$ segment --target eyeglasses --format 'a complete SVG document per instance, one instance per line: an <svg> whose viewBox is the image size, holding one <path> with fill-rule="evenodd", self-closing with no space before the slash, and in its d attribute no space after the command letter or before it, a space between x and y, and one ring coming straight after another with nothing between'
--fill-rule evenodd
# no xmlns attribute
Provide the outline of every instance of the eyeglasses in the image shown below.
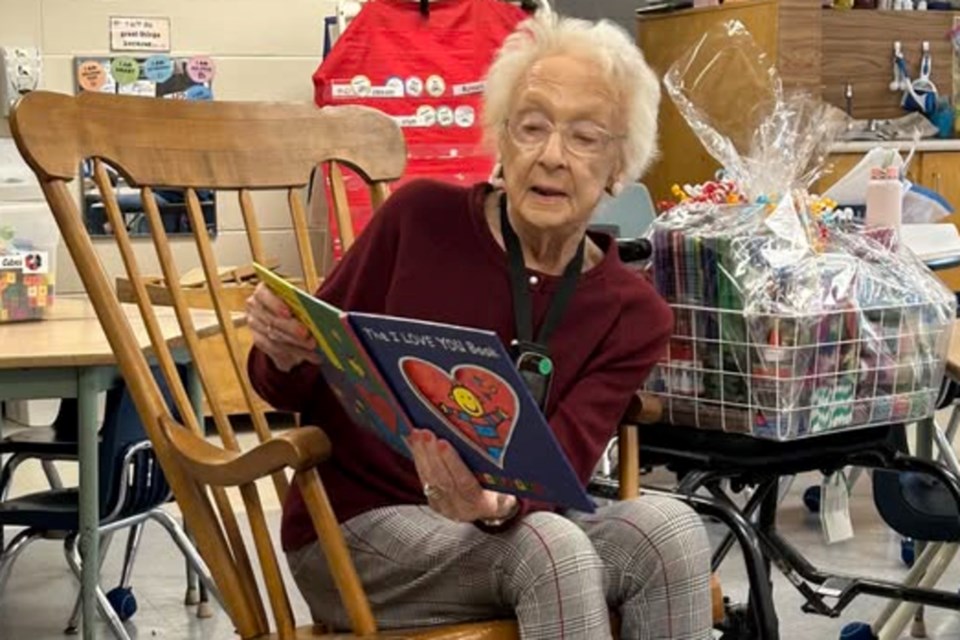
<svg viewBox="0 0 960 640"><path fill-rule="evenodd" d="M572 154L585 157L595 156L604 152L612 140L623 138L624 136L615 135L599 125L588 121L577 121L556 126L546 115L534 112L525 114L506 122L506 129L513 142L524 149L541 149L551 138L555 131L559 131L564 148Z"/></svg>

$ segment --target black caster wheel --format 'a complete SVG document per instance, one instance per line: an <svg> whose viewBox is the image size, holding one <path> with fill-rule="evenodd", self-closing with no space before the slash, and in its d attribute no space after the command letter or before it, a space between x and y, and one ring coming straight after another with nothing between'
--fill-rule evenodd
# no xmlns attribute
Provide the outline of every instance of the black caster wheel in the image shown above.
<svg viewBox="0 0 960 640"><path fill-rule="evenodd" d="M915 546L915 540L908 538L901 539L901 559L908 568L912 568L914 564L916 555Z"/></svg>
<svg viewBox="0 0 960 640"><path fill-rule="evenodd" d="M116 587L106 594L107 599L121 621L127 621L137 612L137 602L131 588L127 587Z"/></svg>
<svg viewBox="0 0 960 640"><path fill-rule="evenodd" d="M840 634L840 640L877 640L877 637L868 623L862 622L853 622L844 626Z"/></svg>
<svg viewBox="0 0 960 640"><path fill-rule="evenodd" d="M807 488L804 492L803 497L803 501L809 512L816 514L820 512L821 492L821 488L818 484Z"/></svg>

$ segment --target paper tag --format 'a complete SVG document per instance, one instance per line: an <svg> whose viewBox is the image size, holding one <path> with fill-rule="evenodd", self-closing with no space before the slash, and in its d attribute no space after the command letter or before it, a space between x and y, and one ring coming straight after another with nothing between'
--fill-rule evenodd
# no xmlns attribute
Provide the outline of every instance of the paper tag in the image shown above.
<svg viewBox="0 0 960 640"><path fill-rule="evenodd" d="M822 528L827 544L835 544L852 538L854 534L850 512L849 497L849 489L846 476L841 470L824 477L821 487L820 520Z"/></svg>
<svg viewBox="0 0 960 640"><path fill-rule="evenodd" d="M423 123L417 115L405 115L403 116L392 116L399 126L403 128L422 127Z"/></svg>
<svg viewBox="0 0 960 640"><path fill-rule="evenodd" d="M479 82L474 82L454 85L452 89L454 96L461 96L482 93L485 88L485 81L477 81Z"/></svg>
<svg viewBox="0 0 960 640"><path fill-rule="evenodd" d="M36 251L32 252L22 253L0 256L0 269L7 270L20 271L26 274L43 274L48 273L49 269L48 253L44 251Z"/></svg>

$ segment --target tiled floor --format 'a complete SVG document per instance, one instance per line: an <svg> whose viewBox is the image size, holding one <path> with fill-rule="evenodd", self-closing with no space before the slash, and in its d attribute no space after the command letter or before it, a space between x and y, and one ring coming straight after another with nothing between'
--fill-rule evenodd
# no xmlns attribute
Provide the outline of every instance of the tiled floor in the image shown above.
<svg viewBox="0 0 960 640"><path fill-rule="evenodd" d="M868 477L863 475L854 492L852 505L855 539L829 547L823 543L817 518L806 512L799 495L816 477L797 478L779 513L779 524L788 537L813 563L839 571L897 579L907 573L899 558L899 538L880 521L873 506ZM133 638L163 638L217 640L235 637L229 619L218 609L212 619L197 620L192 609L182 605L184 582L183 560L160 527L149 525L145 534L133 579L140 610L128 625ZM0 640L60 640L78 588L66 566L59 541L41 541L28 548L15 567L5 591L0 596ZM873 620L882 608L883 601L861 596L847 609L841 619L834 620L801 613L799 594L779 573L775 577L776 599L783 640L838 639L840 629L851 620ZM960 640L960 613L928 610L926 618L929 637L938 640ZM740 556L734 551L720 570L725 591L739 601L746 591ZM118 579L124 539L115 540L105 565L103 584L109 589ZM44 486L39 467L25 466L15 482L16 493ZM939 585L952 590L960 586L960 562L955 562ZM297 620L308 623L306 608L288 577ZM278 528L279 512L275 501L270 503L272 528ZM99 637L108 637L106 628L98 622ZM263 497L272 496L272 489L264 486ZM720 531L711 531L718 539Z"/></svg>

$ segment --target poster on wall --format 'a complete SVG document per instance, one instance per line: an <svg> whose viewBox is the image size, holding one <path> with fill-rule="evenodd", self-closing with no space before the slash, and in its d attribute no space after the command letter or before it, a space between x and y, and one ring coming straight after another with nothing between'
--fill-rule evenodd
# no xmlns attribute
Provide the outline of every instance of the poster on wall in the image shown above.
<svg viewBox="0 0 960 640"><path fill-rule="evenodd" d="M497 0L455 0L431 5L429 16L421 16L418 2L366 2L341 35L313 76L316 104L320 106L354 104L376 108L393 117L400 126L407 144L408 162L404 176L393 188L411 179L428 177L466 185L488 179L495 161L483 143L480 114L486 70L503 41L527 15L519 8ZM360 177L344 169L344 180L355 232L360 233L372 213L366 186ZM338 238L329 187L327 193L332 237ZM340 257L339 243L335 242L334 257Z"/></svg>
<svg viewBox="0 0 960 640"><path fill-rule="evenodd" d="M140 17L129 17L111 16L109 22L111 51L170 51L170 18Z"/></svg>
<svg viewBox="0 0 960 640"><path fill-rule="evenodd" d="M216 74L215 62L207 56L172 56L163 54L148 56L79 56L75 58L75 92L89 91L176 99L199 100L213 100L212 84Z"/></svg>
<svg viewBox="0 0 960 640"><path fill-rule="evenodd" d="M155 98L204 101L213 99L213 84L216 74L216 63L208 56L173 56L159 54L148 56L81 56L74 59L75 89L78 93L90 91ZM108 220L102 199L93 179L93 162L84 160L81 169L85 223L91 236L109 236L114 232ZM122 176L108 166L107 170L128 231L132 235L146 235L149 230L139 190L125 184ZM191 232L184 191L175 189L154 189L154 197L168 234L184 234ZM216 217L215 194L209 190L197 190L202 212L208 230L212 235L216 233Z"/></svg>

